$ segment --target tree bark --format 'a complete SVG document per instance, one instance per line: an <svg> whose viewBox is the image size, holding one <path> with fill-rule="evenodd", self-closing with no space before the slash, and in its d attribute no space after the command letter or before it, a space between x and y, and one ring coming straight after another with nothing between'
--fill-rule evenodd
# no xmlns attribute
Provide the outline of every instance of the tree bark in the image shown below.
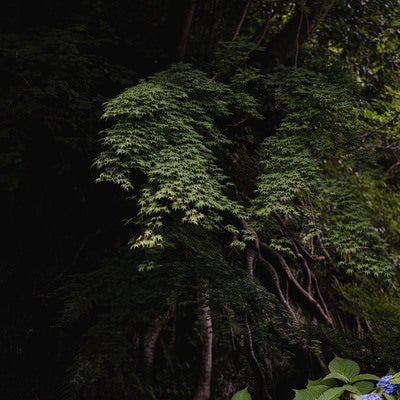
<svg viewBox="0 0 400 400"><path fill-rule="evenodd" d="M296 64L299 53L303 45L309 40L316 29L324 20L336 2L337 0L313 0L306 1L304 5L299 5L294 15L279 33L276 34L266 46L265 50L260 56L258 60L266 68L270 68L277 65Z"/></svg>
<svg viewBox="0 0 400 400"><path fill-rule="evenodd" d="M160 334L163 328L170 318L171 314L171 307L169 309L161 313L155 317L153 321L149 326L145 333L143 341L144 341L144 365L147 370L151 369L153 364L156 345Z"/></svg>
<svg viewBox="0 0 400 400"><path fill-rule="evenodd" d="M213 327L212 324L211 310L207 300L208 300L208 293L206 293L205 300L200 307L201 317L205 335L204 340L201 359L202 363L201 368L201 374L198 383L196 392L192 400L210 400L211 388L212 360Z"/></svg>
<svg viewBox="0 0 400 400"><path fill-rule="evenodd" d="M284 258L281 254L263 242L261 242L261 246L275 257L276 257L282 269L286 276L287 280L302 298L315 310L317 315L329 326L333 326L333 321L330 315L328 310L323 308L319 303L313 296L313 295L305 290L294 276L289 266Z"/></svg>
<svg viewBox="0 0 400 400"><path fill-rule="evenodd" d="M232 39L232 41L235 41L238 37L240 33L241 28L247 15L249 8L252 2L252 0L248 0L243 11L241 18L237 27L235 31L235 33Z"/></svg>
<svg viewBox="0 0 400 400"><path fill-rule="evenodd" d="M179 62L182 62L185 56L188 41L191 27L194 14L196 7L197 0L190 0L185 13L182 25L181 35L178 47L177 58Z"/></svg>

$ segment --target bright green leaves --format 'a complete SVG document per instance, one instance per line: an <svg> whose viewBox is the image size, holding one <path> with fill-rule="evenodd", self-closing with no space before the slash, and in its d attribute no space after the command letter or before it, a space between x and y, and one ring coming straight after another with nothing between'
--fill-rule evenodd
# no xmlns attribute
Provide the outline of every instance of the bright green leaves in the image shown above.
<svg viewBox="0 0 400 400"><path fill-rule="evenodd" d="M309 151L294 137L281 138L275 137L270 137L265 140L262 147L263 157L262 163L265 172L259 178L254 212L257 216L264 217L268 217L274 213L285 215L297 216L305 212L311 211L306 207L312 204L307 200L315 194L318 188L318 173L319 171L317 163L311 156ZM303 200L301 205L298 200Z"/></svg>
<svg viewBox="0 0 400 400"><path fill-rule="evenodd" d="M246 388L234 394L234 396L230 399L233 400L250 400L252 399L251 396L247 390L247 388Z"/></svg>
<svg viewBox="0 0 400 400"><path fill-rule="evenodd" d="M240 206L228 197L229 181L218 164L218 160L215 153L230 141L216 127L216 118L223 116L228 116L235 112L256 116L256 104L253 98L243 93L233 92L228 86L215 82L202 73L187 66L176 66L167 71L157 74L129 89L106 104L103 118L113 121L113 125L104 131L105 135L102 140L104 151L95 159L95 164L100 170L98 181L110 181L127 190L132 190L135 185L141 188L137 203L139 207L138 219L144 226L143 232L133 243L133 247L153 247L162 246L163 241L162 230L165 216L174 213L184 222L201 225L209 230L218 226L224 213L238 215L242 212Z"/></svg>
<svg viewBox="0 0 400 400"><path fill-rule="evenodd" d="M345 359L335 358L330 362L328 367L330 372L325 378L334 378L339 379L345 382L349 382L360 373L360 368L358 364L354 361Z"/></svg>
<svg viewBox="0 0 400 400"><path fill-rule="evenodd" d="M379 379L379 377L373 374L361 374L357 375L351 379L350 378L350 383L358 382L360 381L367 380L378 381Z"/></svg>
<svg viewBox="0 0 400 400"><path fill-rule="evenodd" d="M370 393L373 389L374 387L374 383L371 382L366 380L362 380L353 384L352 387L356 389L357 390L353 393L364 394ZM372 378L367 378L365 379L369 379L376 380Z"/></svg>
<svg viewBox="0 0 400 400"><path fill-rule="evenodd" d="M400 372L395 374L394 374L390 380L389 382L392 384L400 384Z"/></svg>
<svg viewBox="0 0 400 400"><path fill-rule="evenodd" d="M349 273L363 273L383 277L388 280L393 277L395 255L391 253L376 212L373 208L379 183L377 167L370 162L375 156L363 141L359 113L356 104L357 89L342 78L333 81L330 76L299 69L281 69L267 78L267 84L273 92L276 108L284 114L275 134L263 140L260 156L262 172L259 176L252 211L258 226L272 226L277 217L284 221L292 233L297 228L299 239L312 252L324 245L336 266ZM326 257L326 252L321 252L320 257Z"/></svg>
<svg viewBox="0 0 400 400"><path fill-rule="evenodd" d="M295 390L295 400L313 400L318 399L326 392L330 389L330 386L324 385L320 384L322 385L313 385L305 389Z"/></svg>
<svg viewBox="0 0 400 400"><path fill-rule="evenodd" d="M334 400L339 399L340 396L344 393L345 389L343 388L338 387L336 388L331 388L326 391L320 396L319 395L318 400Z"/></svg>

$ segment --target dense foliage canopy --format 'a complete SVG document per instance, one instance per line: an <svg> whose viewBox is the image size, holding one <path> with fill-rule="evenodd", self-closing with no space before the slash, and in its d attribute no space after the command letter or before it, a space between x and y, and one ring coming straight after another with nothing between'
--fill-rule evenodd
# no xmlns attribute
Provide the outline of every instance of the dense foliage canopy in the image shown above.
<svg viewBox="0 0 400 400"><path fill-rule="evenodd" d="M398 181L400 170L400 33L398 0L385 1L305 0L150 0L47 2L42 10L25 1L7 3L2 18L1 43L3 90L0 95L1 191L5 201L2 218L6 235L1 263L2 283L2 350L5 398L28 399L128 400L137 398L167 400L229 399L238 390L246 386L254 399L293 399L292 387L304 387L307 377L322 376L334 355L355 359L363 368L383 376L389 367L399 370L400 309L400 191Z"/></svg>

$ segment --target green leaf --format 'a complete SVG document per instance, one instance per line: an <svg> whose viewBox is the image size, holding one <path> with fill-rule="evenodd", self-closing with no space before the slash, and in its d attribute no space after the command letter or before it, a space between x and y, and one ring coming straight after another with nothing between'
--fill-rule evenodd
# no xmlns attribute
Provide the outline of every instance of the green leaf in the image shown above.
<svg viewBox="0 0 400 400"><path fill-rule="evenodd" d="M349 381L352 383L363 380L370 380L379 381L380 378L377 376L373 374L361 374L357 375Z"/></svg>
<svg viewBox="0 0 400 400"><path fill-rule="evenodd" d="M400 372L395 374L394 374L390 380L389 381L390 383L395 384L400 384Z"/></svg>
<svg viewBox="0 0 400 400"><path fill-rule="evenodd" d="M318 396L317 400L335 400L339 398L343 393L345 389L342 387L337 387L335 388L331 388L325 392L319 397Z"/></svg>
<svg viewBox="0 0 400 400"><path fill-rule="evenodd" d="M358 381L360 382L356 382L353 386L357 388L361 394L367 394L371 392L374 387L374 385L372 382L368 381Z"/></svg>
<svg viewBox="0 0 400 400"><path fill-rule="evenodd" d="M327 377L324 378L329 379L337 379L343 382L348 383L349 381L349 379L344 375L336 372L332 372L325 376Z"/></svg>
<svg viewBox="0 0 400 400"><path fill-rule="evenodd" d="M246 387L245 389L242 390L234 394L234 396L230 399L233 400L250 400L252 399L251 396L248 391Z"/></svg>
<svg viewBox="0 0 400 400"><path fill-rule="evenodd" d="M358 364L352 360L339 358L336 358L330 362L328 367L331 373L335 373L345 377L348 381L355 377L356 376L360 373L360 368Z"/></svg>
<svg viewBox="0 0 400 400"><path fill-rule="evenodd" d="M396 397L393 396L385 393L383 393L385 399L388 400L396 400Z"/></svg>
<svg viewBox="0 0 400 400"><path fill-rule="evenodd" d="M307 388L318 385L326 386L329 388L335 387L338 386L337 383L338 382L334 379L328 379L325 377L326 378L322 378L315 380L309 380L307 386Z"/></svg>
<svg viewBox="0 0 400 400"><path fill-rule="evenodd" d="M354 386L352 385L344 385L343 388L347 391L357 395L362 394L354 384Z"/></svg>
<svg viewBox="0 0 400 400"><path fill-rule="evenodd" d="M295 388L295 396L294 400L315 400L319 398L323 393L330 389L328 386L322 385L314 385L305 389L297 390Z"/></svg>

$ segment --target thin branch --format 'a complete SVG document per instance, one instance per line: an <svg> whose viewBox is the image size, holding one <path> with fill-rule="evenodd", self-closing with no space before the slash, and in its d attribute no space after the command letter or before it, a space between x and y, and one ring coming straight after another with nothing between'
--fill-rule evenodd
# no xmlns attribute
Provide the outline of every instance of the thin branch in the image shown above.
<svg viewBox="0 0 400 400"><path fill-rule="evenodd" d="M316 292L324 309L326 313L332 320L333 321L332 317L331 317L329 309L321 292L319 285L319 283L315 275L316 274L313 274L313 278Z"/></svg>
<svg viewBox="0 0 400 400"><path fill-rule="evenodd" d="M278 297L284 305L289 313L292 317L295 322L298 322L298 318L294 310L290 304L289 299L283 293L281 285L279 276L274 266L268 261L264 258L261 252L260 240L256 232L254 232L255 241L255 245L257 252L257 260L261 262L266 268L271 278L277 292ZM250 229L249 225L247 221L241 218L241 223L245 229Z"/></svg>
<svg viewBox="0 0 400 400"><path fill-rule="evenodd" d="M326 258L332 266L333 265L335 264L333 259L322 240L321 236L319 234L317 238L317 239Z"/></svg>
<svg viewBox="0 0 400 400"><path fill-rule="evenodd" d="M302 11L300 18L298 27L296 35L296 47L295 58L294 65L296 69L298 65L298 58L300 50L300 33L301 27L303 23L304 14Z"/></svg>
<svg viewBox="0 0 400 400"><path fill-rule="evenodd" d="M400 166L400 160L397 160L392 166L391 165L387 171L387 173L393 173L391 172Z"/></svg>
<svg viewBox="0 0 400 400"><path fill-rule="evenodd" d="M235 33L232 39L232 41L235 41L238 37L240 33L240 31L247 15L249 8L252 2L252 0L248 0L242 13L242 15L238 25L235 31Z"/></svg>
<svg viewBox="0 0 400 400"><path fill-rule="evenodd" d="M295 322L298 322L298 317L291 305L289 301L284 294L281 287L279 276L275 269L273 265L269 262L259 253L258 258L261 263L266 267L271 277L277 292L278 297L284 305L291 316Z"/></svg>
<svg viewBox="0 0 400 400"><path fill-rule="evenodd" d="M250 353L257 370L260 376L260 378L262 385L264 394L265 394L270 398L267 388L267 386L263 372L257 359L255 353L253 344L252 333L248 320L247 315L246 314L245 321L246 325L248 334L249 346Z"/></svg>
<svg viewBox="0 0 400 400"><path fill-rule="evenodd" d="M362 135L363 137L367 137L378 132L391 124L400 116L400 112L398 112L388 121L387 121L374 129L375 130L365 131Z"/></svg>

